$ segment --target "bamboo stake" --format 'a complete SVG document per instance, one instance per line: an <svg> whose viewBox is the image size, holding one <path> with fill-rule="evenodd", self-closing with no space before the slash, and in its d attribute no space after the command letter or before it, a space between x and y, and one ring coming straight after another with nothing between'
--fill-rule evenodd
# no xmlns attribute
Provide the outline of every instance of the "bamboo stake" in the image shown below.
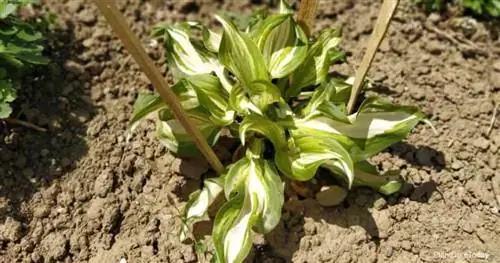
<svg viewBox="0 0 500 263"><path fill-rule="evenodd" d="M391 20L395 12L397 6L400 0L384 0L382 7L376 22L375 27L370 38L368 42L367 49L360 66L357 72L355 77L355 81L351 92L350 97L347 108L349 114L353 109L360 91L361 86L370 67L373 61L376 52L389 26Z"/></svg>
<svg viewBox="0 0 500 263"><path fill-rule="evenodd" d="M307 36L311 36L312 32L314 28L314 24L315 20L318 3L318 1L316 0L301 0L299 8L298 21Z"/></svg>
<svg viewBox="0 0 500 263"><path fill-rule="evenodd" d="M160 96L168 105L177 119L191 136L199 150L218 173L222 172L224 168L217 156L206 141L201 133L191 122L181 105L175 94L170 88L168 84L160 72L155 66L153 62L146 53L141 45L139 40L132 32L126 23L125 17L121 13L113 0L93 0L99 9L120 39L128 51L140 67L150 80Z"/></svg>

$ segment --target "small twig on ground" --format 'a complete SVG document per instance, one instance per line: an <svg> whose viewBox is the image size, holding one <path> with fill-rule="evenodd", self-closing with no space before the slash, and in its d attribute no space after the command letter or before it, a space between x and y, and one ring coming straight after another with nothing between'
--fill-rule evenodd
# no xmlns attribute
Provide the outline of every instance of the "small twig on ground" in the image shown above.
<svg viewBox="0 0 500 263"><path fill-rule="evenodd" d="M441 30L429 22L425 22L427 23L423 23L424 28L434 33L439 37L443 39L445 39L449 41L458 47L460 51L471 51L480 55L487 57L489 57L490 54L486 51L480 48L474 43L470 40L457 37L450 34Z"/></svg>
<svg viewBox="0 0 500 263"><path fill-rule="evenodd" d="M495 106L493 111L492 118L491 118L489 127L486 134L488 136L490 136L492 130L494 126L497 114L499 103L495 103Z"/></svg>
<svg viewBox="0 0 500 263"><path fill-rule="evenodd" d="M455 141L454 139L451 139L448 144L447 146L449 149L452 145L453 147L453 145Z"/></svg>
<svg viewBox="0 0 500 263"><path fill-rule="evenodd" d="M46 132L47 130L48 129L44 128L41 127L26 121L18 120L20 119L11 118L7 118L2 120L8 123L22 126L33 129L40 132Z"/></svg>

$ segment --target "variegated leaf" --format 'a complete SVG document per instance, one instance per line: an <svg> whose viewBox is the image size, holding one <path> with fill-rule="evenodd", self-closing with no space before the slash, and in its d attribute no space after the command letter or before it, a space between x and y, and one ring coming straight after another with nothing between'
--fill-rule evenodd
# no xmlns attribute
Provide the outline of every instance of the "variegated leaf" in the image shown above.
<svg viewBox="0 0 500 263"><path fill-rule="evenodd" d="M130 121L129 126L128 133L132 132L137 126L142 119L148 115L159 110L168 109L168 105L162 100L158 94L154 93L140 93L134 104L133 109L132 117ZM188 82L182 80L177 83L171 87L173 91L178 97L184 109L191 109L195 108L199 106L198 99L194 90Z"/></svg>
<svg viewBox="0 0 500 263"><path fill-rule="evenodd" d="M282 173L295 180L302 181L307 181L314 177L319 167L322 166L345 176L349 188L354 180L354 169L353 162L349 154L344 147L333 138L323 137L319 137L312 134L302 135L298 136L294 134L288 145L289 150L285 151L276 151L275 162Z"/></svg>
<svg viewBox="0 0 500 263"><path fill-rule="evenodd" d="M354 187L369 187L378 192L385 195L390 195L397 192L401 189L402 183L402 179L398 171L389 171L384 174L380 174L375 167L366 161L362 161L355 164L355 174Z"/></svg>
<svg viewBox="0 0 500 263"><path fill-rule="evenodd" d="M255 231L259 233L266 234L272 231L278 224L280 220L284 201L284 185L276 169L274 164L269 161L261 159L254 159L250 164L248 183L247 188L251 195L253 195L257 197L259 216L254 227Z"/></svg>
<svg viewBox="0 0 500 263"><path fill-rule="evenodd" d="M284 14L271 16L264 21L263 28L254 34L259 34L257 40L257 44L264 57L264 59L272 78L281 78L286 76L293 72L306 58L308 47L308 41L307 37L300 26L294 21L292 15Z"/></svg>
<svg viewBox="0 0 500 263"><path fill-rule="evenodd" d="M255 105L262 111L266 111L269 105L275 103L283 101L279 88L271 82L262 80L258 80L252 82L248 88L248 93L251 102Z"/></svg>
<svg viewBox="0 0 500 263"><path fill-rule="evenodd" d="M229 102L229 107L233 110L241 114L246 115L251 113L251 112L255 113L259 115L263 115L263 113L261 109L251 102L251 101L246 92L241 85L237 85L232 88L232 89L230 93Z"/></svg>
<svg viewBox="0 0 500 263"><path fill-rule="evenodd" d="M216 124L222 126L226 126L232 123L234 118L234 111L228 109L228 102L229 96L226 92L222 87L220 82L218 78L212 75L206 74L188 77L188 81L192 84L194 90L196 91L197 97L200 104L211 113L211 120Z"/></svg>
<svg viewBox="0 0 500 263"><path fill-rule="evenodd" d="M182 217L183 224L182 224L180 236L181 241L186 239L191 229L191 226L196 222L206 217L207 211L210 206L215 200L223 190L223 177L219 177L217 178L212 178L204 180L204 188L200 191L193 192L190 196L189 200L186 205L183 212Z"/></svg>
<svg viewBox="0 0 500 263"><path fill-rule="evenodd" d="M167 56L169 63L177 68L181 73L189 76L201 74L207 74L219 70L222 66L217 60L215 55L206 50L201 45L197 45L189 38L190 28L191 24L177 24L179 25L171 26L165 25L157 26L153 34L155 36L161 36L163 32L165 36L165 44L167 51Z"/></svg>
<svg viewBox="0 0 500 263"><path fill-rule="evenodd" d="M181 156L199 156L199 152L190 134L189 135L179 121L173 118L168 110L163 110L159 112L159 120L157 126L157 138L171 151ZM200 131L205 137L207 141L210 145L214 145L218 139L220 134L221 128L213 123L210 119L210 115L200 108L196 108L187 111L189 117L191 121Z"/></svg>
<svg viewBox="0 0 500 263"><path fill-rule="evenodd" d="M284 0L280 0L279 9L279 13L282 14L293 14L294 11L289 4L288 1Z"/></svg>
<svg viewBox="0 0 500 263"><path fill-rule="evenodd" d="M252 142L251 149L247 151L247 155L231 167L226 176L225 189L226 197L230 200L221 209L216 217L214 226L213 237L218 259L222 262L242 262L249 252L253 234L252 229L260 233L266 234L276 227L280 220L282 207L284 202L284 186L273 164L270 162L261 158L263 144L261 139Z"/></svg>
<svg viewBox="0 0 500 263"><path fill-rule="evenodd" d="M244 193L239 193L221 207L216 216L214 223L214 227L212 235L217 255L218 261L225 263L239 263L243 261L250 251L252 245L253 235L252 228L256 221L257 207L252 205L252 201L256 202L257 196L249 196L248 193L242 192Z"/></svg>
<svg viewBox="0 0 500 263"><path fill-rule="evenodd" d="M222 36L222 34L218 33L215 32L203 26L202 30L203 40L205 47L209 50L213 52L218 53Z"/></svg>
<svg viewBox="0 0 500 263"><path fill-rule="evenodd" d="M292 81L291 87L286 92L287 97L291 97L296 96L300 93L301 89L305 87L322 83L326 78L331 62L331 57L335 55L335 49L340 42L339 31L332 29L327 29L320 35L315 43L311 45L307 53L306 58L302 64L294 71L291 77Z"/></svg>
<svg viewBox="0 0 500 263"><path fill-rule="evenodd" d="M259 134L269 139L273 144L276 150L283 149L287 147L285 136L285 132L282 126L271 120L265 117L254 114L245 117L239 128L239 133L240 139L243 145L245 145L247 133L251 131Z"/></svg>
<svg viewBox="0 0 500 263"><path fill-rule="evenodd" d="M167 104L160 98L158 94L150 93L140 93L133 106L133 110L132 117L129 124L129 132L133 132L141 120L148 115L161 109L168 108Z"/></svg>
<svg viewBox="0 0 500 263"><path fill-rule="evenodd" d="M424 119L425 116L415 107L397 106L374 97L366 99L358 112L347 117L349 122L338 118L335 118L326 111L320 114L311 113L314 117L294 120L296 129L291 132L297 135L308 135L313 134L317 136L336 138L349 152L355 162L363 160L393 144L405 138L417 123Z"/></svg>
<svg viewBox="0 0 500 263"><path fill-rule="evenodd" d="M269 81L269 75L264 60L255 43L246 35L238 31L234 24L226 18L216 14L216 19L222 24L224 31L219 50L219 59L237 78L243 84L243 88L246 89L250 86L253 81L260 80L265 80Z"/></svg>

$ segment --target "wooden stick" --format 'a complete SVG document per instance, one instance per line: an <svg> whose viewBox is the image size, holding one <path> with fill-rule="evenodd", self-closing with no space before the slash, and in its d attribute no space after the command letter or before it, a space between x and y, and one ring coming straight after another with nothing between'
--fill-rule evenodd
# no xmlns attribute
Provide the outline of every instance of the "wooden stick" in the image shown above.
<svg viewBox="0 0 500 263"><path fill-rule="evenodd" d="M382 7L376 22L375 27L370 38L368 43L366 52L364 56L361 64L357 72L355 77L355 81L351 92L350 97L347 108L349 114L351 113L355 105L358 95L359 95L361 86L370 67L373 61L376 52L389 26L391 20L394 14L398 4L400 0L384 0Z"/></svg>
<svg viewBox="0 0 500 263"><path fill-rule="evenodd" d="M94 0L94 2L123 43L125 47L140 67L150 80L162 99L166 102L179 122L180 122L191 137L200 151L209 162L216 172L221 173L224 169L222 164L201 133L191 122L181 105L175 93L170 88L165 79L144 50L138 38L132 32L126 23L126 19L120 12L113 0Z"/></svg>
<svg viewBox="0 0 500 263"><path fill-rule="evenodd" d="M298 22L301 26L307 36L311 36L312 32L314 28L314 25L318 3L318 1L316 0L301 0L299 8L298 18Z"/></svg>

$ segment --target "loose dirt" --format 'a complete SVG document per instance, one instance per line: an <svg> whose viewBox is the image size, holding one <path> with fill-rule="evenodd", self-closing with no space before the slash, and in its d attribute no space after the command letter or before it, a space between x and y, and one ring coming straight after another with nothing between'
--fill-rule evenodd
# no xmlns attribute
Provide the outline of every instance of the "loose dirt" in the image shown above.
<svg viewBox="0 0 500 263"><path fill-rule="evenodd" d="M193 244L179 242L176 233L179 227L178 215L190 192L200 187L208 165L200 160L181 161L173 157L155 140L153 121L146 121L128 143L125 134L134 101L139 90L153 90L91 2L80 0L62 1L44 0L42 9L58 14L60 28L54 32L48 54L54 61L27 80L16 103L15 117L48 128L48 132L39 132L18 126L2 124L0 134L0 262L119 262L122 258L130 262L198 262ZM500 119L491 126L495 104L500 103L500 46L498 22L486 22L468 18L454 18L436 14L426 15L411 5L410 1L403 1L375 60L369 76L377 83L371 92L389 98L400 104L417 105L429 116L438 133L434 133L430 126L420 124L406 141L395 145L372 159L382 171L400 169L406 183L400 193L387 198L364 188L351 191L341 206L323 209L314 199L289 200L284 209L282 222L272 234L257 239L248 262L500 262L500 174L499 169ZM214 24L211 13L224 9L248 14L251 7L267 5L269 1L225 1L221 0L149 1L119 0L119 6L150 55L163 72L167 72L161 44L148 37L153 24L189 19ZM334 71L352 75L359 62L380 7L380 1L358 0L321 1L316 30L329 26L342 27L344 39L341 45L348 53L348 64L333 67ZM198 234L210 233L209 227L202 225ZM222 148L220 153L230 159L230 154Z"/></svg>

